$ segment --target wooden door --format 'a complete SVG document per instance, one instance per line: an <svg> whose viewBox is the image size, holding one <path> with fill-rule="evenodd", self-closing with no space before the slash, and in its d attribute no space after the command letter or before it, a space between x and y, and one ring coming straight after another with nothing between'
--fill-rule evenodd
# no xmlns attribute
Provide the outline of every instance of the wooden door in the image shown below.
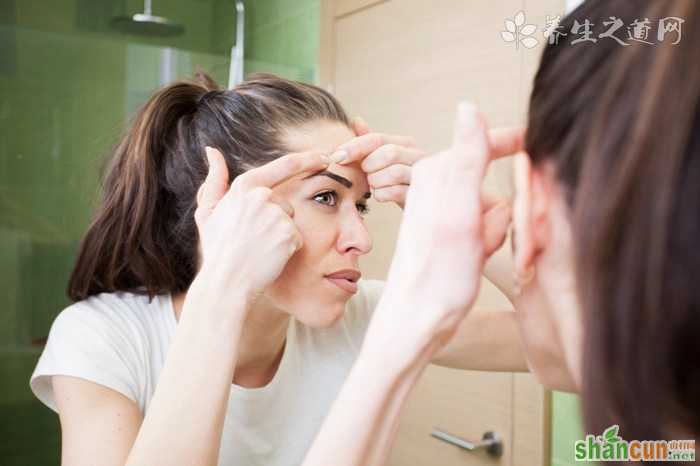
<svg viewBox="0 0 700 466"><path fill-rule="evenodd" d="M450 141L455 108L458 100L467 99L478 105L492 127L523 123L532 79L539 60L539 49L518 48L500 39L505 19L524 9L529 23L542 25L538 30L540 48L544 41L540 31L547 15L562 14L565 0L504 0L497 2L457 0L322 0L321 21L320 83L336 95L352 115L361 115L375 129L384 132L414 136L424 150L433 151L447 147ZM459 371L431 366L413 393L404 412L390 462L392 466L417 465L549 465L550 397L529 374L495 373ZM374 240L374 249L361 264L366 277L384 279L391 259L401 214L398 208L374 203L367 221ZM504 453L497 460L481 452L469 452L438 440L430 435L435 427L470 440L479 440L486 431L496 432L504 442ZM510 161L497 163L488 175L487 184L492 191L508 194ZM510 305L492 284L485 282L476 306L507 309Z"/></svg>

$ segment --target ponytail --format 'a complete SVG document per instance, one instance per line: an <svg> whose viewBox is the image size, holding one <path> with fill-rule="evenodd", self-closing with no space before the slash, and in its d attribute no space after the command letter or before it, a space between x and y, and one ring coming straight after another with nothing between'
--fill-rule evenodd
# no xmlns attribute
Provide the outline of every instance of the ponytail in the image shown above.
<svg viewBox="0 0 700 466"><path fill-rule="evenodd" d="M194 275L195 267L189 253L178 249L178 234L194 235L194 231L187 232L173 224L171 214L178 208L176 197L169 188L164 162L167 157L196 157L195 153L183 154L177 152L189 152L190 144L185 144L200 98L217 86L207 75L199 74L199 82L179 82L161 89L148 100L138 113L131 127L116 147L109 161L103 184L103 196L97 212L78 248L77 259L69 281L67 292L71 300L78 301L100 292L123 291L146 293L150 296L168 291L181 291L187 289ZM190 179L188 184L194 190L194 180ZM204 170L200 161L199 172Z"/></svg>

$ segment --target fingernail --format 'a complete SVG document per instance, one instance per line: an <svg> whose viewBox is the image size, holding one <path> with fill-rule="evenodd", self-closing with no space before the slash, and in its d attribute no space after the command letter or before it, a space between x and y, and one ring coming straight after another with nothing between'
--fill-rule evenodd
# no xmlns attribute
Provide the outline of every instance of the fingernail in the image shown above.
<svg viewBox="0 0 700 466"><path fill-rule="evenodd" d="M338 164L342 162L348 155L347 151L343 150L341 150L334 152L330 157L331 161Z"/></svg>

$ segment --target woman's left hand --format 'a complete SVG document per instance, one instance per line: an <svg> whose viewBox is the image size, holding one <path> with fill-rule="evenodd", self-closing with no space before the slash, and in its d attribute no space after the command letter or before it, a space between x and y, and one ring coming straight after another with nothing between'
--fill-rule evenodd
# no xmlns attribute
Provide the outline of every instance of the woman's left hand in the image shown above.
<svg viewBox="0 0 700 466"><path fill-rule="evenodd" d="M368 177L368 183L373 192L373 197L379 202L393 202L403 209L405 205L406 196L411 180L414 164L429 154L416 148L415 140L410 137L371 132L365 121L360 117L356 117L350 122L356 137L337 148L331 156L331 160L343 156L343 159L335 162L342 165L361 161L361 167ZM510 208L507 212L502 209L504 204L511 204L508 199L501 198L482 192L485 240L487 252L489 256L503 244L510 221ZM511 154L516 152L522 144L525 128L502 128L489 131L489 141L492 152L500 154Z"/></svg>
<svg viewBox="0 0 700 466"><path fill-rule="evenodd" d="M464 103L458 107L452 147L442 152L425 157L414 165L412 183L408 191L406 206L384 292L375 310L364 340L363 349L373 356L383 354L400 366L429 361L452 337L473 304L479 290L484 263L494 249L488 238L496 235L489 233L485 213L491 210L500 221L494 224L501 235L496 244L502 243L510 218L509 206L502 204L497 208L490 209L481 188L490 161L513 152L500 152L491 139L485 120L473 105ZM512 146L520 138L518 132L511 132L509 138Z"/></svg>
<svg viewBox="0 0 700 466"><path fill-rule="evenodd" d="M413 164L427 155L424 151L416 148L415 141L410 137L371 132L364 121L357 117L352 123L353 128L357 137L338 147L331 157L333 162L343 165L355 162L361 162L361 168L367 175L367 179L374 198L379 202L393 202L403 209L405 204L406 194L411 181L411 174Z"/></svg>

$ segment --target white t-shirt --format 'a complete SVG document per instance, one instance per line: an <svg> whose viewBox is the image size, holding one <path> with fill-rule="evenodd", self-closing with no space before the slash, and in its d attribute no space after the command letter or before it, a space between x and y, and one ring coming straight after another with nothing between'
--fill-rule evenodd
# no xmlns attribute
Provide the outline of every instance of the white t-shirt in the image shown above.
<svg viewBox="0 0 700 466"><path fill-rule="evenodd" d="M360 280L358 292L347 302L345 314L333 327L322 329L309 328L291 318L287 333L287 340L282 359L273 380L265 387L249 389L232 384L223 433L219 459L219 466L295 466L301 463L350 370L356 358L372 312L381 294L384 282L372 280ZM143 413L147 411L177 325L170 295L158 295L149 303L148 296L124 292L100 294L70 305L57 316L51 327L47 343L30 380L30 387L37 398L56 412L50 376L59 374L83 378L116 390L136 402Z"/></svg>

